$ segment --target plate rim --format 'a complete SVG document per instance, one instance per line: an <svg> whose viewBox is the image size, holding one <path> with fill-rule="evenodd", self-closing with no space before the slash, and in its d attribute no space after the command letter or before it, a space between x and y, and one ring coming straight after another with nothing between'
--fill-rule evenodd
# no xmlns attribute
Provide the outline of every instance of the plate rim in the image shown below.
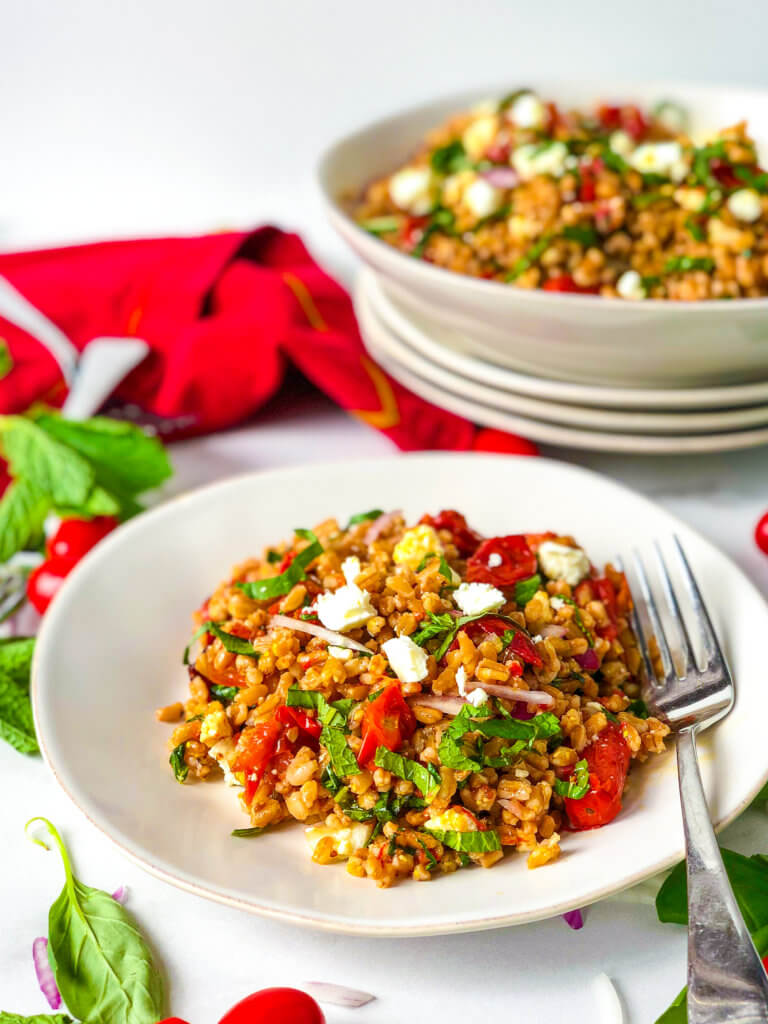
<svg viewBox="0 0 768 1024"><path fill-rule="evenodd" d="M62 791L80 814L130 860L155 877L179 889L215 902L264 917L328 933L370 937L421 937L488 930L525 924L558 916L616 894L672 866L684 857L683 846L616 885L601 886L586 896L563 901L541 912L536 910L487 916L482 919L409 925L390 925L364 924L273 907L252 899L235 896L204 883L191 881L184 870L174 873L154 863L149 852L141 852L119 838L83 806L84 800L73 791L78 788L65 780L48 749L41 706L41 665L57 621L65 615L66 602L58 598L44 618L37 637L31 671L30 694L36 730L43 761ZM125 524L88 553L75 567L59 592L67 596L75 591L80 578L90 564L106 557L111 548L151 518L163 518L173 513L180 505L197 501L200 496L252 480L262 482L265 475L274 477L289 476L308 468L302 464L234 474L174 496ZM768 613L768 602L738 564L711 541L670 511L634 489L601 473L563 460L540 456L536 461L571 472L588 480L594 478L642 504L663 512L675 530L681 530L727 561L739 580ZM403 459L410 461L469 460L509 464L531 456L465 452L429 451L384 455L381 460L395 465ZM768 779L768 771L758 780L730 813L717 820L714 826L718 832L738 817L749 805ZM308 464L317 469L369 467L370 458L331 460Z"/></svg>

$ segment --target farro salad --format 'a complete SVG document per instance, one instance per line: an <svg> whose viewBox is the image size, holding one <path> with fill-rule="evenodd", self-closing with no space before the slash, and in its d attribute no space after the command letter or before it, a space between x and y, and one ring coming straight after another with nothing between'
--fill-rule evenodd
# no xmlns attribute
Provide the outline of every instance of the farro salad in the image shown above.
<svg viewBox="0 0 768 1024"><path fill-rule="evenodd" d="M768 174L759 168L755 145L742 121L697 144L688 136L686 111L667 101L646 112L635 105L603 105L589 111L563 110L524 88L498 100L489 101L456 116L430 134L408 164L369 185L354 206L355 220L395 248L450 270L532 289L597 294L631 300L650 298L684 300L763 296L768 294Z"/></svg>
<svg viewBox="0 0 768 1024"><path fill-rule="evenodd" d="M401 513L376 510L354 516L343 527L333 518L237 566L194 615L197 628L184 656L190 678L188 699L158 710L161 721L177 722L170 743L170 763L178 780L226 778L249 819L233 836L252 836L289 819L303 822L314 863L346 862L348 872L386 887L405 877L423 880L473 864L491 867L509 850L525 851L530 869L557 859L563 832L606 826L618 813L631 764L663 750L668 727L650 716L639 696L641 656L628 621L631 599L624 575L609 565L599 574L575 539L550 532L482 538L457 511L445 510L409 526ZM190 664L190 651L199 641L201 648Z"/></svg>

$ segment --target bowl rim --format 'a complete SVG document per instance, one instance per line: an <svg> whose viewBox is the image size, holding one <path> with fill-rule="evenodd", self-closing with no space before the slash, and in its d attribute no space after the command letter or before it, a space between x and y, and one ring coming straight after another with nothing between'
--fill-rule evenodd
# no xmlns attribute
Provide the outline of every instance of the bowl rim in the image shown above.
<svg viewBox="0 0 768 1024"><path fill-rule="evenodd" d="M539 304L554 303L554 309L577 308L594 311L602 306L612 312L619 308L666 311L679 316L684 310L705 311L768 311L768 296L725 300L709 299L692 301L650 298L634 302L610 296L549 292L538 289L520 289L502 282L473 277L413 258L366 231L351 217L338 196L332 193L327 178L331 164L346 145L414 117L427 114L436 107L455 103L459 106L489 96L501 95L510 88L508 80L504 86L470 87L464 90L447 92L367 121L336 139L323 149L316 165L315 175L327 216L346 242L352 244L345 231L360 240L360 246L352 246L358 254L370 244L377 244L382 261L402 270L397 278L408 277L442 289L450 285L478 299L507 294L512 305L523 299ZM737 86L665 80L648 84L632 78L621 78L610 91L658 91L660 96L679 92L704 98L730 93L737 93L768 105L768 89L749 85ZM530 84L533 91L566 90L575 84L564 79L544 78ZM595 80L585 79L578 82L579 91L591 91L593 86L598 97L600 88ZM412 273L404 272L409 265Z"/></svg>

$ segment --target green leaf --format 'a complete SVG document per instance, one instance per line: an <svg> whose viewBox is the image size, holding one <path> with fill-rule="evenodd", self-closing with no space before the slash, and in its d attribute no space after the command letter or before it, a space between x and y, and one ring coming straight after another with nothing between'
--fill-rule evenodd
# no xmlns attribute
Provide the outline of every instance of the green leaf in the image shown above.
<svg viewBox="0 0 768 1024"><path fill-rule="evenodd" d="M523 606L528 603L539 589L542 587L542 578L538 573L526 579L522 580L515 584L515 600L517 604Z"/></svg>
<svg viewBox="0 0 768 1024"><path fill-rule="evenodd" d="M273 564L281 562L284 556L279 552L273 549L269 549L266 554L266 559L269 564Z"/></svg>
<svg viewBox="0 0 768 1024"><path fill-rule="evenodd" d="M422 258L429 240L433 234L441 231L447 234L452 234L455 220L453 212L447 209L439 207L430 214L430 218L423 231L420 239L411 251L411 256L418 258Z"/></svg>
<svg viewBox="0 0 768 1024"><path fill-rule="evenodd" d="M640 209L644 209L655 203L666 199L670 199L670 197L661 192L654 192L642 193L632 197L632 203L635 208Z"/></svg>
<svg viewBox="0 0 768 1024"><path fill-rule="evenodd" d="M4 339L0 339L0 380L8 376L13 368L14 362L7 343Z"/></svg>
<svg viewBox="0 0 768 1024"><path fill-rule="evenodd" d="M421 561L417 567L416 571L420 572L424 570L431 560L439 557L439 572L446 580L450 586L456 585L453 583L454 575L443 554L438 555L436 552L428 552Z"/></svg>
<svg viewBox="0 0 768 1024"><path fill-rule="evenodd" d="M553 239L553 232L546 232L538 241L531 246L521 258L517 260L505 277L505 281L513 282L532 266L541 256L549 246Z"/></svg>
<svg viewBox="0 0 768 1024"><path fill-rule="evenodd" d="M463 144L460 140L456 139L444 145L433 150L430 156L430 163L433 170L438 173L448 175L472 166L472 162L467 155Z"/></svg>
<svg viewBox="0 0 768 1024"><path fill-rule="evenodd" d="M596 231L592 226L586 225L569 225L564 227L562 233L563 237L578 242L586 248L598 245L599 239Z"/></svg>
<svg viewBox="0 0 768 1024"><path fill-rule="evenodd" d="M376 235L380 235L393 233L399 230L401 223L401 218L395 215L391 216L381 216L367 219L359 222L362 228L372 234Z"/></svg>
<svg viewBox="0 0 768 1024"><path fill-rule="evenodd" d="M293 683L286 696L286 705L290 707L297 707L316 710L319 721L325 726L342 730L346 729L348 715L356 702L349 698L329 703L323 695L317 692L300 690L297 685Z"/></svg>
<svg viewBox="0 0 768 1024"><path fill-rule="evenodd" d="M134 495L157 487L172 475L173 471L167 454L161 443L133 424L105 417L96 417L83 421L74 421L50 414L43 414L35 421L47 434L81 455L92 464L99 484L112 493Z"/></svg>
<svg viewBox="0 0 768 1024"><path fill-rule="evenodd" d="M697 241L704 241L706 238L706 233L700 220L693 215L689 215L684 222L684 226L690 235Z"/></svg>
<svg viewBox="0 0 768 1024"><path fill-rule="evenodd" d="M12 555L28 546L40 534L44 520L50 509L50 500L45 491L29 479L23 478L12 481L0 500L0 563L6 562Z"/></svg>
<svg viewBox="0 0 768 1024"><path fill-rule="evenodd" d="M184 755L186 742L183 742L174 748L169 757L169 762L173 770L175 778L179 783L183 783L188 776L189 768L184 759Z"/></svg>
<svg viewBox="0 0 768 1024"><path fill-rule="evenodd" d="M254 600L268 600L287 594L295 584L306 578L305 570L324 550L315 534L311 530L295 529L295 534L303 539L309 540L310 544L300 552L296 556L286 570L279 575L262 580L236 584L237 588L242 590L250 598Z"/></svg>
<svg viewBox="0 0 768 1024"><path fill-rule="evenodd" d="M266 827L249 827L247 828L236 829L231 832L231 837L242 838L248 838L260 835L266 831Z"/></svg>
<svg viewBox="0 0 768 1024"><path fill-rule="evenodd" d="M749 166L738 166L734 168L734 175L746 184L760 193L764 194L768 193L768 172L755 173Z"/></svg>
<svg viewBox="0 0 768 1024"><path fill-rule="evenodd" d="M488 737L499 737L515 740L523 740L529 748L536 740L544 738L549 739L561 736L560 723L556 716L550 712L543 712L526 721L520 720L513 717L500 719L493 719L473 724L473 728Z"/></svg>
<svg viewBox="0 0 768 1024"><path fill-rule="evenodd" d="M721 849L724 865L740 910L751 933L768 926L768 860L758 855L747 857L727 849ZM661 886L656 899L656 909L660 921L686 925L688 920L685 862L676 866Z"/></svg>
<svg viewBox="0 0 768 1024"><path fill-rule="evenodd" d="M231 653L250 657L258 660L261 653L257 651L250 642L238 636L226 632L213 622L207 622L207 629L215 636L219 639L226 650Z"/></svg>
<svg viewBox="0 0 768 1024"><path fill-rule="evenodd" d="M78 518L89 519L98 516L122 516L123 508L123 503L97 484L92 490L85 502L79 507L65 507L57 506L54 511L62 518Z"/></svg>
<svg viewBox="0 0 768 1024"><path fill-rule="evenodd" d="M531 93L531 89L526 87L524 88L520 88L505 95L499 102L498 109L500 113L514 104L521 96Z"/></svg>
<svg viewBox="0 0 768 1024"><path fill-rule="evenodd" d="M32 754L39 752L34 725L28 689L28 684L17 682L10 676L0 671L0 738L8 743L21 753Z"/></svg>
<svg viewBox="0 0 768 1024"><path fill-rule="evenodd" d="M501 849L501 843L498 833L494 830L462 832L451 830L429 829L431 834L446 846L454 850L466 853L480 853L491 852Z"/></svg>
<svg viewBox="0 0 768 1024"><path fill-rule="evenodd" d="M432 764L426 765L407 758L380 745L376 752L374 760L375 765L388 771L400 778L415 784L427 800L431 800L440 788L441 782L440 774Z"/></svg>
<svg viewBox="0 0 768 1024"><path fill-rule="evenodd" d="M361 772L354 754L347 742L346 735L341 729L327 726L322 731L320 738L321 744L326 747L329 755L331 767L335 774L341 777L357 774Z"/></svg>
<svg viewBox="0 0 768 1024"><path fill-rule="evenodd" d="M374 509L369 511L355 514L356 515L351 516L344 530L348 530L353 526L363 522L376 520L385 513L379 509Z"/></svg>
<svg viewBox="0 0 768 1024"><path fill-rule="evenodd" d="M83 885L74 875L66 849L57 831L47 819L35 818L33 822L43 822L60 852L65 872L65 883L61 893L49 910L49 956L58 988L69 1011L85 1024L153 1024L165 1016L162 978L153 963L151 954L135 923L123 906L104 891Z"/></svg>
<svg viewBox="0 0 768 1024"><path fill-rule="evenodd" d="M336 796L344 787L343 782L330 766L326 766L321 777L321 783L328 791L331 795Z"/></svg>
<svg viewBox="0 0 768 1024"><path fill-rule="evenodd" d="M715 261L708 257L677 256L672 258L667 261L664 268L664 272L668 274L673 273L683 273L700 270L710 272L715 268Z"/></svg>
<svg viewBox="0 0 768 1024"><path fill-rule="evenodd" d="M427 640L437 637L454 630L457 620L448 613L438 614L429 612L428 615L428 621L415 633L411 637L414 643L423 647Z"/></svg>
<svg viewBox="0 0 768 1024"><path fill-rule="evenodd" d="M238 686L228 686L216 684L209 684L209 690L211 697L224 703L231 703L238 694L239 690Z"/></svg>
<svg viewBox="0 0 768 1024"><path fill-rule="evenodd" d="M467 733L476 731L479 723L476 719L489 717L493 713L487 704L480 708L475 708L470 704L466 704L443 733L439 745L438 752L441 764L456 771L479 771L482 766L481 756L473 751L470 755L462 741Z"/></svg>
<svg viewBox="0 0 768 1024"><path fill-rule="evenodd" d="M579 800L585 797L590 790L589 769L586 759L581 759L575 763L573 774L566 780L556 779L554 785L554 791L562 797Z"/></svg>
<svg viewBox="0 0 768 1024"><path fill-rule="evenodd" d="M73 1024L72 1018L64 1014L38 1014L31 1016L23 1016L2 1011L0 1011L0 1024Z"/></svg>
<svg viewBox="0 0 768 1024"><path fill-rule="evenodd" d="M641 719L645 720L649 718L649 710L644 700L639 698L630 702L625 710L626 711Z"/></svg>
<svg viewBox="0 0 768 1024"><path fill-rule="evenodd" d="M37 424L21 416L13 416L0 419L0 435L11 473L16 478L24 478L32 482L45 494L49 495L54 505L64 507L72 506L77 507L84 504L95 482L94 473L87 461L75 451L51 437Z"/></svg>
<svg viewBox="0 0 768 1024"><path fill-rule="evenodd" d="M29 686L31 666L35 643L35 637L8 637L0 640L0 672L28 691Z"/></svg>

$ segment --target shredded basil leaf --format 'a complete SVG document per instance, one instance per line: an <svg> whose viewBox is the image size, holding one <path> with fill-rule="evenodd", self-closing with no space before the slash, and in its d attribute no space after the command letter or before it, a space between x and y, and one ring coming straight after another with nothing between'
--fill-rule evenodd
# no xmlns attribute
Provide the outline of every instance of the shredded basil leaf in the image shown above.
<svg viewBox="0 0 768 1024"><path fill-rule="evenodd" d="M283 558L282 554L274 549L269 549L266 554L266 559L269 564L275 564L281 562Z"/></svg>
<svg viewBox="0 0 768 1024"><path fill-rule="evenodd" d="M586 248L598 245L599 237L596 231L592 226L586 225L569 225L564 227L562 233L563 237L578 242Z"/></svg>
<svg viewBox="0 0 768 1024"><path fill-rule="evenodd" d="M327 750L329 755L331 768L337 776L342 777L357 774L361 771L354 754L347 742L346 735L342 729L329 726L324 726L320 738L320 742Z"/></svg>
<svg viewBox="0 0 768 1024"><path fill-rule="evenodd" d="M325 726L343 730L347 728L347 718L356 701L348 698L329 703L320 692L301 690L295 683L288 691L285 704L289 707L297 707L316 710L319 721Z"/></svg>
<svg viewBox="0 0 768 1024"><path fill-rule="evenodd" d="M588 763L584 758L575 763L573 774L567 780L556 779L554 785L554 791L559 795L566 798L580 800L588 794L590 788Z"/></svg>
<svg viewBox="0 0 768 1024"><path fill-rule="evenodd" d="M210 684L209 689L210 695L215 699L227 703L231 703L238 694L239 690L238 686L229 686L214 684Z"/></svg>
<svg viewBox="0 0 768 1024"><path fill-rule="evenodd" d="M650 717L649 710L644 700L638 698L630 702L625 710L637 717L644 720Z"/></svg>
<svg viewBox="0 0 768 1024"><path fill-rule="evenodd" d="M464 145L460 140L456 139L434 150L430 156L430 162L432 169L438 173L448 175L472 167L472 162L467 155Z"/></svg>
<svg viewBox="0 0 768 1024"><path fill-rule="evenodd" d="M186 741L175 747L170 755L169 762L173 770L175 778L179 783L183 783L188 776L189 768L184 759Z"/></svg>
<svg viewBox="0 0 768 1024"><path fill-rule="evenodd" d="M247 828L236 829L231 832L231 837L244 838L248 838L260 835L267 830L265 827L249 827Z"/></svg>
<svg viewBox="0 0 768 1024"><path fill-rule="evenodd" d="M447 581L450 586L454 586L453 581L453 573L443 554L438 555L436 552L428 552L421 561L418 566L416 571L420 572L424 570L431 560L439 557L439 572Z"/></svg>
<svg viewBox="0 0 768 1024"><path fill-rule="evenodd" d="M229 652L234 654L247 656L258 660L260 656L260 652L256 651L252 644L248 641L235 635L226 632L213 622L206 623L208 631L209 631L220 640L225 649Z"/></svg>
<svg viewBox="0 0 768 1024"><path fill-rule="evenodd" d="M538 573L526 579L522 580L515 584L515 600L518 605L524 605L528 603L542 586L542 578Z"/></svg>
<svg viewBox="0 0 768 1024"><path fill-rule="evenodd" d="M309 545L298 553L286 570L276 576L261 580L236 584L237 588L243 591L250 598L254 600L268 600L287 594L295 584L306 578L305 570L324 550L313 531L299 528L294 531L297 537L311 541Z"/></svg>
<svg viewBox="0 0 768 1024"><path fill-rule="evenodd" d="M466 853L481 853L497 851L501 849L500 837L495 830L460 832L452 830L429 829L431 834L446 846L454 850Z"/></svg>
<svg viewBox="0 0 768 1024"><path fill-rule="evenodd" d="M447 613L440 614L428 613L428 621L416 633L412 634L411 638L413 642L420 646L424 646L427 640L443 635L447 631L452 631L457 620Z"/></svg>
<svg viewBox="0 0 768 1024"><path fill-rule="evenodd" d="M768 193L768 172L763 172L756 174L751 168L743 166L734 167L734 172L735 176L760 193L764 194Z"/></svg>
<svg viewBox="0 0 768 1024"><path fill-rule="evenodd" d="M374 509L369 511L356 514L351 516L344 530L348 530L353 526L363 522L376 520L385 513L379 509Z"/></svg>
<svg viewBox="0 0 768 1024"><path fill-rule="evenodd" d="M411 251L410 255L416 258L421 258L432 235L439 231L442 231L449 234L452 233L455 217L452 211L439 207L432 213L419 241Z"/></svg>
<svg viewBox="0 0 768 1024"><path fill-rule="evenodd" d="M189 642L185 648L183 654L182 662L185 666L189 664L189 656L192 645L206 633L209 631L210 622L206 621L195 630Z"/></svg>
<svg viewBox="0 0 768 1024"><path fill-rule="evenodd" d="M682 273L699 270L710 272L715 268L715 261L708 257L677 256L670 259L666 262L664 269L665 273Z"/></svg>
<svg viewBox="0 0 768 1024"><path fill-rule="evenodd" d="M704 241L706 238L706 234L702 225L698 219L692 215L689 215L684 222L684 226L690 235L697 241Z"/></svg>
<svg viewBox="0 0 768 1024"><path fill-rule="evenodd" d="M423 794L427 800L431 800L440 788L441 782L440 774L432 764L423 764L407 758L380 745L376 752L374 760L375 765L388 771L400 778L414 783Z"/></svg>
<svg viewBox="0 0 768 1024"><path fill-rule="evenodd" d="M430 869L437 869L438 865L437 859L423 840L419 838L418 841L426 856Z"/></svg>
<svg viewBox="0 0 768 1024"><path fill-rule="evenodd" d="M553 232L547 232L535 243L526 252L521 258L517 260L509 272L505 275L505 280L509 282L513 282L532 266L541 256L548 247L553 239Z"/></svg>

